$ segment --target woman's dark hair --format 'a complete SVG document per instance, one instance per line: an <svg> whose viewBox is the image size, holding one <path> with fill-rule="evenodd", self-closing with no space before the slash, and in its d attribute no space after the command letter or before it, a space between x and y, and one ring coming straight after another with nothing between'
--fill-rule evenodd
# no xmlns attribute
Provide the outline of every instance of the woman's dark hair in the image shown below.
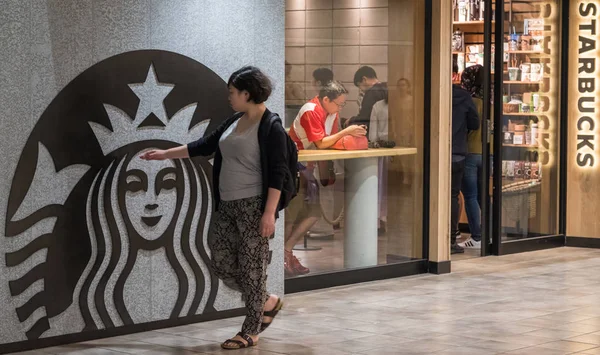
<svg viewBox="0 0 600 355"><path fill-rule="evenodd" d="M319 98L323 100L327 96L330 100L334 100L341 96L341 95L348 94L348 92L344 86L340 82L334 81L330 81L330 82L322 86L319 93Z"/></svg>
<svg viewBox="0 0 600 355"><path fill-rule="evenodd" d="M354 76L354 85L358 87L364 77L371 79L376 79L377 77L376 71L371 67L367 66L364 66L357 70Z"/></svg>
<svg viewBox="0 0 600 355"><path fill-rule="evenodd" d="M312 74L314 80L320 82L321 85L325 85L332 81L333 81L334 75L332 71L330 69L326 68L319 68L315 70L314 70Z"/></svg>
<svg viewBox="0 0 600 355"><path fill-rule="evenodd" d="M246 66L234 72L230 77L227 85L235 87L238 91L247 91L249 94L249 99L255 103L260 104L266 101L269 97L272 91L272 84L270 79L259 69L253 66Z"/></svg>

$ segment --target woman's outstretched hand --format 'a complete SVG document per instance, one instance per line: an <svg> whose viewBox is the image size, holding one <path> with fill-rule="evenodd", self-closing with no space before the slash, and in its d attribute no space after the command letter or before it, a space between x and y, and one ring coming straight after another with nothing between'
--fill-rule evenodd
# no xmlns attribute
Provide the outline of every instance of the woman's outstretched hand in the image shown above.
<svg viewBox="0 0 600 355"><path fill-rule="evenodd" d="M144 153L140 156L141 159L146 160L163 160L167 159L165 150L151 150Z"/></svg>

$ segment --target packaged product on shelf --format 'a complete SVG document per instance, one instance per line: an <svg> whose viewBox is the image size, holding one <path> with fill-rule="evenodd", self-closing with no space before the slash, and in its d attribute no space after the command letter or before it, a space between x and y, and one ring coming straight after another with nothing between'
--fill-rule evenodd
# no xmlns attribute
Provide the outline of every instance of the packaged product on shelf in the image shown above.
<svg viewBox="0 0 600 355"><path fill-rule="evenodd" d="M513 138L513 144L516 145L523 145L525 140L524 137L524 132L515 132Z"/></svg>
<svg viewBox="0 0 600 355"><path fill-rule="evenodd" d="M478 15L479 11L478 6L478 0L469 0L469 9L468 20L470 21L474 21L478 20Z"/></svg>
<svg viewBox="0 0 600 355"><path fill-rule="evenodd" d="M480 21L484 21L485 2L484 0L483 0L481 0L479 6L479 19Z"/></svg>
<svg viewBox="0 0 600 355"><path fill-rule="evenodd" d="M533 93L531 96L531 100L533 107L533 111L536 112L540 112L540 95L537 93Z"/></svg>
<svg viewBox="0 0 600 355"><path fill-rule="evenodd" d="M520 122L518 123L520 124L515 124L514 128L515 132L525 132L527 128L526 125Z"/></svg>
<svg viewBox="0 0 600 355"><path fill-rule="evenodd" d="M459 73L463 73L461 72L464 71L465 67L465 60L464 55L463 53L459 53L457 56L457 64Z"/></svg>
<svg viewBox="0 0 600 355"><path fill-rule="evenodd" d="M512 81L517 81L517 80L519 76L519 68L515 67L509 67L508 70L509 76L509 80Z"/></svg>
<svg viewBox="0 0 600 355"><path fill-rule="evenodd" d="M525 34L531 35L530 46L530 50L537 51L543 51L544 47L544 19L525 19L524 24Z"/></svg>
<svg viewBox="0 0 600 355"><path fill-rule="evenodd" d="M523 99L523 103L531 104L529 105L532 106L532 93L530 92L524 92L522 97Z"/></svg>
<svg viewBox="0 0 600 355"><path fill-rule="evenodd" d="M516 33L514 33L510 35L509 46L509 51L518 51L518 47L519 37Z"/></svg>
<svg viewBox="0 0 600 355"><path fill-rule="evenodd" d="M539 63L531 63L531 69L530 80L533 82L539 82L543 80L543 69L542 71L543 66Z"/></svg>
<svg viewBox="0 0 600 355"><path fill-rule="evenodd" d="M483 45L468 45L469 53L475 54L479 54L484 52Z"/></svg>
<svg viewBox="0 0 600 355"><path fill-rule="evenodd" d="M505 178L508 176L508 161L502 161L502 177Z"/></svg>
<svg viewBox="0 0 600 355"><path fill-rule="evenodd" d="M508 179L514 179L515 177L515 161L510 160L512 161L507 161L507 175L506 175Z"/></svg>
<svg viewBox="0 0 600 355"><path fill-rule="evenodd" d="M521 50L524 51L528 51L530 50L530 46L531 36L527 35L522 35L521 38Z"/></svg>
<svg viewBox="0 0 600 355"><path fill-rule="evenodd" d="M537 143L538 125L537 123L533 123L532 125L531 123L531 143L532 145L536 145Z"/></svg>
<svg viewBox="0 0 600 355"><path fill-rule="evenodd" d="M521 72L521 81L526 82L532 81L531 80L530 72L531 68L531 64L529 63L522 63L519 67L519 68Z"/></svg>
<svg viewBox="0 0 600 355"><path fill-rule="evenodd" d="M451 49L455 52L463 52L464 50L464 35L462 31L456 31L453 33L452 40L452 45L453 49Z"/></svg>
<svg viewBox="0 0 600 355"><path fill-rule="evenodd" d="M524 177L524 161L516 161L514 171L515 169L515 179L523 179Z"/></svg>
<svg viewBox="0 0 600 355"><path fill-rule="evenodd" d="M514 132L515 130L515 126L516 126L514 122L514 121L509 119L508 124L508 131Z"/></svg>
<svg viewBox="0 0 600 355"><path fill-rule="evenodd" d="M539 180L541 176L539 163L537 162L532 162L531 165L531 178L534 179Z"/></svg>
<svg viewBox="0 0 600 355"><path fill-rule="evenodd" d="M468 17L468 10L467 1L465 0L458 0L458 22L466 22Z"/></svg>
<svg viewBox="0 0 600 355"><path fill-rule="evenodd" d="M524 179L529 180L533 177L531 175L532 173L532 163L528 161L527 160L524 164Z"/></svg>
<svg viewBox="0 0 600 355"><path fill-rule="evenodd" d="M532 144L531 135L531 130L529 129L528 128L525 132L525 143L526 145L530 145Z"/></svg>
<svg viewBox="0 0 600 355"><path fill-rule="evenodd" d="M513 144L514 140L514 132L507 131L505 132L504 133L504 143L507 144Z"/></svg>

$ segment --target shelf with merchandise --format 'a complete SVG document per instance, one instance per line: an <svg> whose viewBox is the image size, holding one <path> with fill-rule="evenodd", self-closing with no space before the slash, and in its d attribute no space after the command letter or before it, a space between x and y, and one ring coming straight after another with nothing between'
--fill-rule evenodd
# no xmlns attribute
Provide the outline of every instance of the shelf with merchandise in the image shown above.
<svg viewBox="0 0 600 355"><path fill-rule="evenodd" d="M504 84L511 85L541 85L544 83L541 81L535 81L537 82L527 81L516 80L514 81L503 81Z"/></svg>
<svg viewBox="0 0 600 355"><path fill-rule="evenodd" d="M544 114L545 113L537 112L522 112L510 113L505 112L504 111L503 116L525 117L530 117L543 116Z"/></svg>
<svg viewBox="0 0 600 355"><path fill-rule="evenodd" d="M509 144L503 143L503 147L513 148L517 148L534 149L538 149L539 147L538 145L534 145L518 144Z"/></svg>

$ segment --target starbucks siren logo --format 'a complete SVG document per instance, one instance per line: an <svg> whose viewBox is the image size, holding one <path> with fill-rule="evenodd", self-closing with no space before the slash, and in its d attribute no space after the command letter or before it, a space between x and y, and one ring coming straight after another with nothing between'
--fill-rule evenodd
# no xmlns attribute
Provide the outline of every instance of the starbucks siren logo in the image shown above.
<svg viewBox="0 0 600 355"><path fill-rule="evenodd" d="M85 330L93 330L193 315L214 311L218 282L208 267L210 259L207 238L211 209L211 162L204 158L157 161L142 161L138 156L148 149L167 149L198 139L213 129L232 113L227 100L227 88L222 79L200 63L175 53L160 51L136 51L112 57L89 68L63 89L41 116L23 150L13 179L7 212L5 237L6 263L17 277L8 283L19 320L28 339Z"/></svg>

